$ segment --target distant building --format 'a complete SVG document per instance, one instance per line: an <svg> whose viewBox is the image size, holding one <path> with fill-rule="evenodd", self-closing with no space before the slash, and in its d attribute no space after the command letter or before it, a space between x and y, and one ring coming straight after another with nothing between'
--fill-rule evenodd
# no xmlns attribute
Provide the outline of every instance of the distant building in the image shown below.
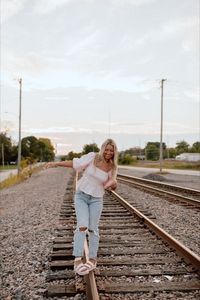
<svg viewBox="0 0 200 300"><path fill-rule="evenodd" d="M200 161L200 153L183 153L181 154L177 156L176 155L176 160L184 161L195 162Z"/></svg>

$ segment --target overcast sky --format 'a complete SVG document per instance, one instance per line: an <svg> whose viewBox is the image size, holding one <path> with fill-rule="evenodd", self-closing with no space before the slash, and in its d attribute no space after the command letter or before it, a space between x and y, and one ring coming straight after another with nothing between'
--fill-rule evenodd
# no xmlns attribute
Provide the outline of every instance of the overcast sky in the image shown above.
<svg viewBox="0 0 200 300"><path fill-rule="evenodd" d="M120 150L136 146L144 147L147 141L159 141L160 127L160 79L167 79L164 83L164 141L169 146L175 146L176 142L184 139L191 144L199 139L199 115L200 111L199 94L199 0L33 0L1 0L1 130L8 130L8 134L16 141L18 140L19 84L16 79L21 77L23 81L22 106L22 136L48 137L57 148L57 154L65 154L72 150L80 151L84 144L95 142L99 145L109 136L115 139Z"/></svg>

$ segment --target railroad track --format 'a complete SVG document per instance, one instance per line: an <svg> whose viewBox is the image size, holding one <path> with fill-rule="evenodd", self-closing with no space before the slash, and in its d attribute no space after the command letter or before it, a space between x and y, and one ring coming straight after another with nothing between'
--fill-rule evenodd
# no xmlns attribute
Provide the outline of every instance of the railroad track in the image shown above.
<svg viewBox="0 0 200 300"><path fill-rule="evenodd" d="M156 194L163 195L165 195L167 200L180 203L191 208L192 207L200 208L200 190L197 190L183 187L169 184L157 181L127 175L119 173L117 179L122 182L143 190Z"/></svg>
<svg viewBox="0 0 200 300"><path fill-rule="evenodd" d="M200 258L163 231L150 220L114 192L106 194L104 198L104 208L102 214L100 225L100 245L98 255L98 266L96 270L83 277L74 274L73 269L72 243L75 224L75 216L73 202L73 188L72 181L66 192L60 216L60 225L56 232L57 236L54 241L50 265L51 269L47 277L49 284L46 295L48 297L53 297L70 296L82 299L145 299L145 295L153 299L157 296L164 300L165 293L179 299L197 299L200 295L200 283L199 279L200 263ZM87 255L87 245L86 247L86 257Z"/></svg>

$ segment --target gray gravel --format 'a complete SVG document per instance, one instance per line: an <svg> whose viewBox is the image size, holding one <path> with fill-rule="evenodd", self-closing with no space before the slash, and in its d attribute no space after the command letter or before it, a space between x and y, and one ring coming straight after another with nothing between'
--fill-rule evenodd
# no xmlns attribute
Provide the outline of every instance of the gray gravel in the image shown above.
<svg viewBox="0 0 200 300"><path fill-rule="evenodd" d="M185 208L185 207L180 205L171 203L158 196L154 196L143 192L134 188L119 184L117 191L131 203L133 202L138 204L145 208L156 217L155 223L156 223L173 236L181 242L191 250L200 256L200 241L199 236L200 228L200 224L199 220L200 216L199 210ZM200 176L183 175L168 173L161 176L165 180L161 180L172 184L195 189L199 190L200 182ZM156 175L154 174L150 174L146 171L140 171L132 169L126 169L120 168L120 173L123 173L129 175L141 177L148 177L148 175Z"/></svg>
<svg viewBox="0 0 200 300"><path fill-rule="evenodd" d="M43 299L43 294L46 287L45 279L48 268L48 255L51 250L51 243L54 236L55 227L59 224L59 213L66 187L72 170L59 168L60 169L48 169L35 174L30 178L22 183L1 191L1 200L0 204L1 212L1 229L0 233L1 243L1 283L0 293L3 299Z"/></svg>
<svg viewBox="0 0 200 300"><path fill-rule="evenodd" d="M187 208L178 204L175 204L164 199L158 196L151 195L139 190L132 187L126 186L125 184L119 183L118 185L117 192L128 201L131 205L137 205L146 210L153 215L157 219L153 220L153 221L181 242L191 250L200 256L200 239L199 241L200 224L199 219L200 215L199 210Z"/></svg>

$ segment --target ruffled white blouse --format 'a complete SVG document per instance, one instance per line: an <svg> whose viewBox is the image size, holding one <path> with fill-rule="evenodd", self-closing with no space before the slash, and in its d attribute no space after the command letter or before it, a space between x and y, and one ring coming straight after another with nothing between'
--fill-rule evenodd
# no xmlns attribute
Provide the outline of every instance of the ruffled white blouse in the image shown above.
<svg viewBox="0 0 200 300"><path fill-rule="evenodd" d="M110 179L112 175L112 171L107 172L100 169L93 164L93 163L96 153L92 152L89 153L85 155L84 155L80 158L74 158L73 161L73 167L76 171L80 171L84 170L83 176L78 181L77 186L77 190L83 191L84 192L94 197L101 197L104 195L105 191L104 186L109 179Z"/></svg>

